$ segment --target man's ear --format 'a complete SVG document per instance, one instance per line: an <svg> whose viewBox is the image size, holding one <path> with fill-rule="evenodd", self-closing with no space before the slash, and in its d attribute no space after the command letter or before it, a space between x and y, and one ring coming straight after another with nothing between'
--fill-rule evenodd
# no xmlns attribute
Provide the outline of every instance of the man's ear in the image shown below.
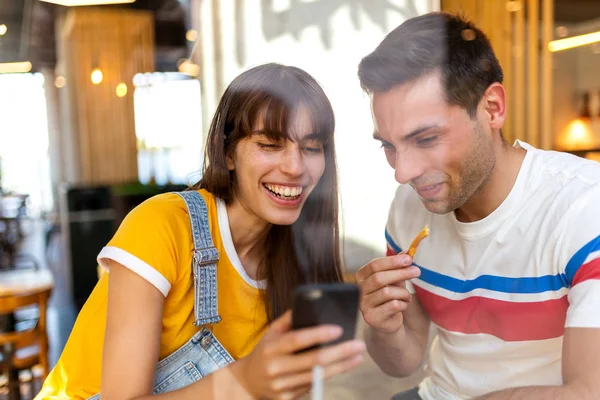
<svg viewBox="0 0 600 400"><path fill-rule="evenodd" d="M485 91L482 98L484 110L490 126L493 130L499 130L503 127L506 116L507 109L505 89L501 83L493 83Z"/></svg>

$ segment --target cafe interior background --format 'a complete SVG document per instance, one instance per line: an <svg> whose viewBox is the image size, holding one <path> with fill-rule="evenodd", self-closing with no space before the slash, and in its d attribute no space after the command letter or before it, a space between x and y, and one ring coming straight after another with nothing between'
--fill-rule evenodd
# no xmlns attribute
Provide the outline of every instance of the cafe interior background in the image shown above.
<svg viewBox="0 0 600 400"><path fill-rule="evenodd" d="M475 21L490 37L505 72L510 114L503 133L510 142L518 138L540 148L562 150L600 162L600 2L594 0L93 0L1 0L0 5L0 309L0 398L31 398L61 352L77 313L97 281L95 256L112 235L127 212L151 195L183 188L199 179L205 135L215 106L227 83L247 67L271 61L300 66L317 78L332 101L337 120L336 136L342 201L344 249L348 280L362 264L384 253L383 229L396 184L378 145L371 139L372 125L368 97L361 92L356 75L357 64L391 29L410 17L437 10L459 11ZM369 359L361 368L326 384L326 398L341 399L388 396L419 381L419 376L402 380L386 377Z"/></svg>

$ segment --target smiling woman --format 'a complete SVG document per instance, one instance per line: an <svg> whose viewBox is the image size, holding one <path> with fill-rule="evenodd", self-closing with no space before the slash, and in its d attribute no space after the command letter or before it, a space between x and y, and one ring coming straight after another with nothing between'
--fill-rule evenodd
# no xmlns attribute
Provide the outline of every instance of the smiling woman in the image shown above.
<svg viewBox="0 0 600 400"><path fill-rule="evenodd" d="M221 99L208 134L203 179L186 192L158 195L133 210L98 257L99 264L111 273L104 274L80 313L64 352L37 398L94 398L129 399L175 391L178 398L297 398L309 390L313 365L323 365L327 378L360 365L364 344L353 340L296 355L297 351L340 338L342 331L330 325L291 331L290 305L291 293L299 284L340 282L342 277L339 253L337 186L334 141L334 115L328 99L314 79L301 69L268 63L248 70L233 80Z"/></svg>
<svg viewBox="0 0 600 400"><path fill-rule="evenodd" d="M273 316L280 315L288 304L292 288L300 282L340 280L337 214L338 200L337 179L333 136L335 121L331 104L322 89L311 76L299 68L268 64L248 71L234 80L225 92L217 109L208 137L206 155L206 169L197 187L203 188L221 198L233 209L242 208L259 217L262 222L275 224L269 231L268 247L271 258L261 265L260 273L272 283L267 288L268 311ZM283 199L287 190L292 191L295 186L297 199Z"/></svg>

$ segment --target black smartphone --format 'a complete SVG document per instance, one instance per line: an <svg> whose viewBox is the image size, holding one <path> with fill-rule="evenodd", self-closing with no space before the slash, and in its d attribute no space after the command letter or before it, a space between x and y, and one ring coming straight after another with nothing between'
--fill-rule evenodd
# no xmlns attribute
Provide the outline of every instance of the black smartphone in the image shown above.
<svg viewBox="0 0 600 400"><path fill-rule="evenodd" d="M293 293L292 312L292 329L298 329L325 324L333 324L342 327L343 333L341 337L324 345L330 345L354 339L356 331L359 301L359 288L356 284L335 283L333 284L310 284L298 286ZM321 345L302 350L309 351Z"/></svg>

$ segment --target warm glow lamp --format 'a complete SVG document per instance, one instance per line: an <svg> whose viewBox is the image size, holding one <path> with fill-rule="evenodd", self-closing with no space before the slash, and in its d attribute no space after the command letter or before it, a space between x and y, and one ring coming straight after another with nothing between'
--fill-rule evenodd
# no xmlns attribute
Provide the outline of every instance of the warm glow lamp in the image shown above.
<svg viewBox="0 0 600 400"><path fill-rule="evenodd" d="M92 83L96 84L96 85L101 83L103 79L103 75L102 71L98 68L96 68L92 71L91 75L91 79Z"/></svg>
<svg viewBox="0 0 600 400"><path fill-rule="evenodd" d="M590 95L586 92L583 96L583 102L582 107L579 113L579 117L573 121L565 128L560 145L563 148L568 151L592 149L595 145L595 140L591 124Z"/></svg>

